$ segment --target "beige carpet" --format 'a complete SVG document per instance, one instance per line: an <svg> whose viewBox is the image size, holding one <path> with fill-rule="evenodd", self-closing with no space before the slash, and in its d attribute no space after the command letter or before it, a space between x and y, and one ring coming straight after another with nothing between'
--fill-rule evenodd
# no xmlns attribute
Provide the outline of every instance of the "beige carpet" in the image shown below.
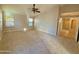
<svg viewBox="0 0 79 59"><path fill-rule="evenodd" d="M16 53L25 54L23 53L30 54L51 54L49 53L58 54L73 53L79 53L79 49L77 43L73 40L66 39L62 38L58 38L56 37L43 32L37 31L27 31L25 32L21 31L23 32L19 31L15 31L11 32L6 32L2 35L4 35L2 40L0 40L0 53Z"/></svg>
<svg viewBox="0 0 79 59"><path fill-rule="evenodd" d="M0 53L28 53L33 54L35 53L38 54L36 53L41 54L39 53L43 54L47 54L50 53L43 41L39 38L38 33L33 31L21 32L17 32L19 31L15 32L8 32L4 33L4 36L1 42L0 47L0 51L3 51ZM3 52L4 51L6 52Z"/></svg>

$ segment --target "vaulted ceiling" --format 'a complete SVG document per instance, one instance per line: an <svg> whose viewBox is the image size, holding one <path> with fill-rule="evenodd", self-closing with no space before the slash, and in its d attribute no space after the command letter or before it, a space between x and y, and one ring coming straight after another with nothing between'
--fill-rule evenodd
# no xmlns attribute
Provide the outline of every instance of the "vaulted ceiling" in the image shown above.
<svg viewBox="0 0 79 59"><path fill-rule="evenodd" d="M13 14L21 14L34 15L32 11L32 9L33 5L31 4L5 4L1 5L3 10L6 12L9 12ZM36 7L39 9L41 13L40 14L44 13L53 9L53 7L58 6L54 4L36 4Z"/></svg>

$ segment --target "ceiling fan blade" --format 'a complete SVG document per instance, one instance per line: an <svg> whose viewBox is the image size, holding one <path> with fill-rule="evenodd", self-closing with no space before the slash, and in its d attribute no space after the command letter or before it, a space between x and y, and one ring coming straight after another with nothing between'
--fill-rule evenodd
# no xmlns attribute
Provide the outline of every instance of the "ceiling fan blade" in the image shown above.
<svg viewBox="0 0 79 59"><path fill-rule="evenodd" d="M35 11L39 13L41 12L39 11Z"/></svg>
<svg viewBox="0 0 79 59"><path fill-rule="evenodd" d="M38 8L35 8L35 10L38 10Z"/></svg>

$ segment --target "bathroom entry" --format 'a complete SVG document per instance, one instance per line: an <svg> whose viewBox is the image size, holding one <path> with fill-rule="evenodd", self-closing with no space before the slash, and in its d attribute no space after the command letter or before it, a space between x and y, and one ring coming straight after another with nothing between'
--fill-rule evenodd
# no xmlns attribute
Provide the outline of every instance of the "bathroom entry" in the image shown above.
<svg viewBox="0 0 79 59"><path fill-rule="evenodd" d="M77 27L77 18L75 17L62 17L59 19L58 32L59 36L71 39L74 39L76 35Z"/></svg>

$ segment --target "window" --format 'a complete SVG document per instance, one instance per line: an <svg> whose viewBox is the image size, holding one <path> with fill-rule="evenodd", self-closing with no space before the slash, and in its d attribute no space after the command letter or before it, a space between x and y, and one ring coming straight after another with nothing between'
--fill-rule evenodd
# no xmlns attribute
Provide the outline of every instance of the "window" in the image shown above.
<svg viewBox="0 0 79 59"><path fill-rule="evenodd" d="M6 16L6 24L5 22L6 27L14 27L14 18L9 16Z"/></svg>
<svg viewBox="0 0 79 59"><path fill-rule="evenodd" d="M33 26L33 19L31 18L30 17L28 22L30 23L27 25L32 26Z"/></svg>

